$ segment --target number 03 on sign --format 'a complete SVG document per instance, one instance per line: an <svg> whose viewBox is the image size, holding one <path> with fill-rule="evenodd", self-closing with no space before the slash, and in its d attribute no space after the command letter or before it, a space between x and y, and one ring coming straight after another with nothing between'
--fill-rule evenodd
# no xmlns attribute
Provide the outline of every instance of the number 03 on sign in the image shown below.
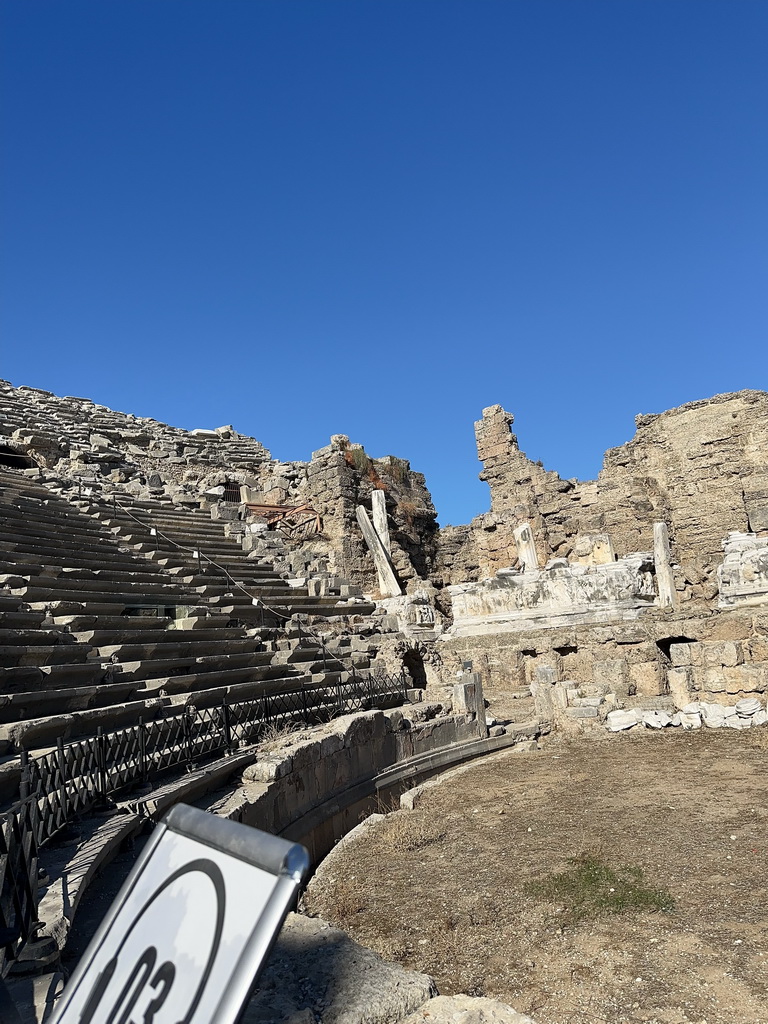
<svg viewBox="0 0 768 1024"><path fill-rule="evenodd" d="M51 1024L235 1024L309 866L304 847L184 805L177 805L158 827L103 922L58 1003Z"/></svg>

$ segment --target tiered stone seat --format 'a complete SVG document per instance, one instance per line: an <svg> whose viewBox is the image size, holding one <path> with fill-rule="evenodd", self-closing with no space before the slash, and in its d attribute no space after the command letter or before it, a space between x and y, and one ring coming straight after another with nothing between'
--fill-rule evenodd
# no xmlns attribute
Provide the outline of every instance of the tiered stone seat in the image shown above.
<svg viewBox="0 0 768 1024"><path fill-rule="evenodd" d="M104 526L25 474L3 469L0 473L0 557L4 569L0 629L0 743L24 747L52 741L60 727L70 736L88 734L97 725L124 724L147 712L151 698L163 697L165 704L188 701L201 705L250 696L270 681L301 676L296 667L273 657L271 637L234 621L201 592L205 588L192 572L171 572L120 543ZM120 704L120 712L110 720L102 711Z"/></svg>
<svg viewBox="0 0 768 1024"><path fill-rule="evenodd" d="M121 494L119 507L113 508L94 501L88 506L94 516L111 528L119 537L166 568L190 573L192 583L200 594L227 613L243 622L256 623L264 620L264 611L252 603L254 596L275 612L270 621L280 624L296 613L308 616L335 616L347 614L369 614L375 609L372 603L360 603L351 606L336 596L313 597L303 587L293 587L270 567L246 557L238 540L226 535L224 521L212 520L208 510L177 505L170 501L133 500ZM181 547L176 548L149 534L153 527ZM233 588L222 569L240 586ZM205 559L213 559L221 568L208 565ZM193 554L199 550L204 556L201 563Z"/></svg>

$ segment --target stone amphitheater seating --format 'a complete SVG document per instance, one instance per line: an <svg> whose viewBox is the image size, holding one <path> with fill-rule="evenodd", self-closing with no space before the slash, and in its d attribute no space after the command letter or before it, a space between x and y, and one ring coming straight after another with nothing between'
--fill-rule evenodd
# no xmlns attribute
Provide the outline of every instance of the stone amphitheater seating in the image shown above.
<svg viewBox="0 0 768 1024"><path fill-rule="evenodd" d="M291 616L338 616L345 612L368 613L371 605L346 606L336 597L310 597L305 589L292 587L268 566L246 559L237 541L225 536L223 523L212 521L208 512L159 501L133 501L129 515L121 508L36 479L35 474L0 468L0 666L4 678L0 696L0 754L44 748L60 738L73 739L166 713L169 706L189 704L203 707L317 679L321 671L327 683L345 678L351 667L367 668L365 645L343 636L324 653ZM152 527L183 546L178 549L150 533ZM198 550L218 564L197 559Z"/></svg>

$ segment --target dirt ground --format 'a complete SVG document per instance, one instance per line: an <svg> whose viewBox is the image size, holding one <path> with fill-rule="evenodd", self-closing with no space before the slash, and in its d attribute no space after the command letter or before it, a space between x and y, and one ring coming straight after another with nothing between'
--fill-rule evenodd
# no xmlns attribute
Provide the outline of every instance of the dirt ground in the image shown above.
<svg viewBox="0 0 768 1024"><path fill-rule="evenodd" d="M768 727L748 733L722 730L605 735L605 739L548 742L542 751L528 754L504 753L475 763L426 792L417 809L392 813L358 840L344 845L309 887L304 908L344 927L353 937L387 957L434 976L442 994L462 992L495 997L534 1017L538 1024L583 1024L645 1021L660 1024L768 1024ZM629 911L575 922L565 907L533 893L532 884L566 868L570 857L591 851L616 868L639 867L647 884L667 888L676 902L671 912Z"/></svg>

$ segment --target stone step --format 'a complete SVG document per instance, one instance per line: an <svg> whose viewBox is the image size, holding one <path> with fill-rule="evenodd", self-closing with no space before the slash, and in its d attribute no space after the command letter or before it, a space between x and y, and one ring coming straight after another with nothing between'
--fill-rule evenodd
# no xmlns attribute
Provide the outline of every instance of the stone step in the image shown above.
<svg viewBox="0 0 768 1024"><path fill-rule="evenodd" d="M154 680L161 677L169 678L192 674L205 674L231 668L240 668L252 670L270 666L272 659L272 652L256 650L239 653L220 654L208 656L204 655L168 658L157 658L142 660L119 662L113 666L120 680Z"/></svg>
<svg viewBox="0 0 768 1024"><path fill-rule="evenodd" d="M24 611L14 610L12 611L0 611L0 631L9 629L18 630L33 628L38 627L45 618L45 613L38 611Z"/></svg>
<svg viewBox="0 0 768 1024"><path fill-rule="evenodd" d="M103 679L106 669L102 664L91 662L73 664L69 663L40 666L27 665L7 667L2 670L2 684L4 694L19 691L35 691L98 683Z"/></svg>
<svg viewBox="0 0 768 1024"><path fill-rule="evenodd" d="M115 563L114 567L125 565L127 569L134 568L138 570L147 564L145 560L129 554L103 537L99 545L82 546L46 545L34 538L28 541L6 542L4 538L0 540L0 554L5 560L30 561L35 564L46 564L79 567L94 567Z"/></svg>
<svg viewBox="0 0 768 1024"><path fill-rule="evenodd" d="M117 662L138 661L146 662L153 660L157 657L170 658L196 658L208 656L220 657L227 654L256 652L255 648L259 646L259 642L249 637L239 639L196 642L192 641L142 644L127 643L112 645L106 645L98 647L99 655L103 658L113 659Z"/></svg>
<svg viewBox="0 0 768 1024"><path fill-rule="evenodd" d="M27 719L22 721L0 725L0 754L8 755L25 748L32 753L44 752L54 746L60 737L65 742L94 735L99 727L108 732L138 724L140 718L148 721L163 715L166 709L158 706L157 697L153 696L104 707ZM177 697L176 706L192 703L200 707L216 706L226 699L232 701L249 699L276 690L296 681L294 677L280 678L269 681L249 682L194 692L193 699L188 696ZM164 702L170 710L171 700Z"/></svg>
<svg viewBox="0 0 768 1024"><path fill-rule="evenodd" d="M128 700L136 695L139 684L121 682L94 686L75 686L65 689L48 689L40 691L29 691L0 696L0 723L6 724L51 714L63 714L84 710L90 708L107 707L113 704Z"/></svg>
<svg viewBox="0 0 768 1024"><path fill-rule="evenodd" d="M17 646L50 646L55 644L66 645L72 645L74 642L71 634L63 630L47 629L12 629L2 628L0 632L0 646L4 647Z"/></svg>
<svg viewBox="0 0 768 1024"><path fill-rule="evenodd" d="M64 580L60 586L29 584L25 587L12 589L12 592L32 604L60 601L80 603L83 607L92 605L131 607L153 606L168 607L181 604L191 606L200 604L200 593L189 594L169 587L167 591L161 590L146 592L138 585L134 591L126 591L125 587L98 591L80 589L69 586Z"/></svg>
<svg viewBox="0 0 768 1024"><path fill-rule="evenodd" d="M216 671L192 673L167 677L159 677L146 680L141 693L150 694L164 692L170 696L181 694L194 694L202 690L227 689L235 685L246 683L261 685L276 679L283 681L287 678L293 678L290 674L290 670L283 666L266 665L262 666L233 668L223 667Z"/></svg>
<svg viewBox="0 0 768 1024"><path fill-rule="evenodd" d="M92 650L87 646L75 644L55 644L57 645L15 646L0 646L0 667L4 668L16 666L39 666L59 664L80 664L85 662Z"/></svg>
<svg viewBox="0 0 768 1024"><path fill-rule="evenodd" d="M34 512L27 516L15 515L9 512L8 506L3 506L0 502L0 512L4 525L3 538L9 542L16 540L22 541L35 538L42 542L49 542L58 545L64 540L72 542L78 540L82 543L99 543L104 540L111 543L112 539L99 525L88 519L80 517L74 518L57 515L44 519ZM67 527L65 533L61 532L63 527Z"/></svg>
<svg viewBox="0 0 768 1024"><path fill-rule="evenodd" d="M247 638L244 629L226 626L217 628L148 630L142 631L139 627L135 631L130 629L130 617L126 617L125 627L111 630L98 628L94 630L72 633L78 642L87 643L94 647L111 652L114 647L122 644L177 645L187 642L228 642L235 639L247 639L253 644L252 638Z"/></svg>
<svg viewBox="0 0 768 1024"><path fill-rule="evenodd" d="M146 631L166 630L174 620L169 617L129 615L95 615L59 615L53 617L53 621L56 626L63 628L74 634L91 629L119 629L123 627Z"/></svg>

